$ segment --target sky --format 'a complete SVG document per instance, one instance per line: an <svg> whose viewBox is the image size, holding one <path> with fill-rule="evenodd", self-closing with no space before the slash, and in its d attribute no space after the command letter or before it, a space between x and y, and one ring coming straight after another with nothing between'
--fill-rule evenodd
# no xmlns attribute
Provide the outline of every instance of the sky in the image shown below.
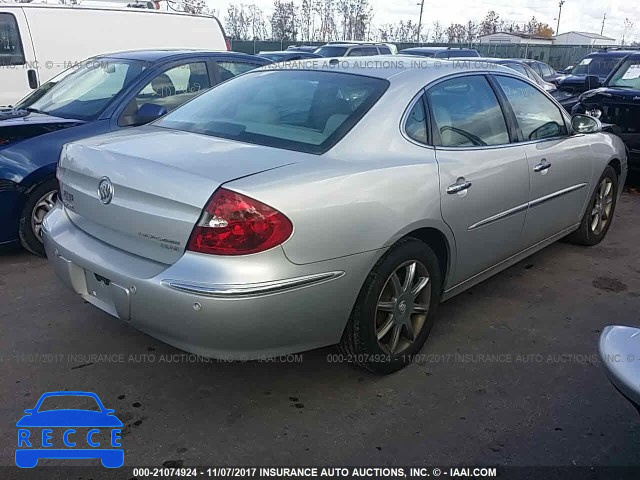
<svg viewBox="0 0 640 480"><path fill-rule="evenodd" d="M429 0L425 0L423 16L423 33L432 28L433 21L439 21L445 28L453 22L465 23L469 19L481 21L489 10L494 10L503 18L525 24L534 14L538 20L549 24L555 31L558 12L558 0L451 0L447 2ZM559 33L571 31L585 31L595 33L600 33L603 15L607 16L603 34L616 39L618 44L622 39L624 21L626 17L636 24L630 34L631 40L640 41L640 2L636 0L566 0L562 8ZM373 25L379 25L409 20L418 21L420 9L419 0L369 0L374 9ZM230 3L237 4L242 3L249 4L254 3L264 11L267 16L272 12L273 0L244 0L232 2L225 0L207 0L209 7L215 11L216 16L223 20ZM297 5L300 0L294 0Z"/></svg>

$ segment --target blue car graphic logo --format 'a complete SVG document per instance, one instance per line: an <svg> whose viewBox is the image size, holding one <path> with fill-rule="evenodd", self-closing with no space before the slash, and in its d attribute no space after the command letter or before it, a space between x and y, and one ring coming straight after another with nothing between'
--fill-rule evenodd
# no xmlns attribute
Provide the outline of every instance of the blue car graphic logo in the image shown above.
<svg viewBox="0 0 640 480"><path fill-rule="evenodd" d="M98 396L91 392L69 391L49 392L42 395L33 409L24 410L26 414L17 422L18 432L18 447L15 452L15 464L21 468L34 468L40 459L100 459L103 466L107 468L118 468L124 464L124 452L120 443L122 422L113 414L114 410L105 408ZM94 400L100 410L86 409L57 409L49 410L41 409L43 402L48 399L59 400L64 397L75 397L70 400Z"/></svg>

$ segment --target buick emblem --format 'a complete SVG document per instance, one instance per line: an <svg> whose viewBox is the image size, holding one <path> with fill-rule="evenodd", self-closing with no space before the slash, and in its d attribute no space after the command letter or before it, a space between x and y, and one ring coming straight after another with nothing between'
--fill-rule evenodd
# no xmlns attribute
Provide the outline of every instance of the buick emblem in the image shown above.
<svg viewBox="0 0 640 480"><path fill-rule="evenodd" d="M97 191L99 200L103 204L109 204L112 200L114 192L114 188L111 181L108 177L103 177L99 182Z"/></svg>

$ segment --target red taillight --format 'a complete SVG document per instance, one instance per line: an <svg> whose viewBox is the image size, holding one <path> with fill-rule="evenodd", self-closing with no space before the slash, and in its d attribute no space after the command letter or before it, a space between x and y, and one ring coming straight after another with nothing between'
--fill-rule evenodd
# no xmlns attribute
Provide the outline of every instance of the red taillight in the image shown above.
<svg viewBox="0 0 640 480"><path fill-rule="evenodd" d="M221 255L241 255L261 252L281 244L288 239L293 230L292 224L286 216L274 209L256 200L232 191L221 188L216 191L207 204L199 221L192 233L187 246L187 250L201 253Z"/></svg>
<svg viewBox="0 0 640 480"><path fill-rule="evenodd" d="M229 37L225 37L225 40L227 51L231 51L232 49L232 45Z"/></svg>

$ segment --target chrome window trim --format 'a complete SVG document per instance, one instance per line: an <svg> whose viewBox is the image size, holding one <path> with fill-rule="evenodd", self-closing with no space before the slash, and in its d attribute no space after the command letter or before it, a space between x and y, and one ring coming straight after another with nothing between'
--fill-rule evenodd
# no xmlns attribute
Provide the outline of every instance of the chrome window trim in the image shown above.
<svg viewBox="0 0 640 480"><path fill-rule="evenodd" d="M161 284L170 288L180 291L202 296L224 298L241 298L251 296L267 295L281 292L297 288L304 287L337 279L344 275L345 271L333 271L323 273L272 281L243 284L211 284L207 285L190 283L178 280L167 279L161 281Z"/></svg>

